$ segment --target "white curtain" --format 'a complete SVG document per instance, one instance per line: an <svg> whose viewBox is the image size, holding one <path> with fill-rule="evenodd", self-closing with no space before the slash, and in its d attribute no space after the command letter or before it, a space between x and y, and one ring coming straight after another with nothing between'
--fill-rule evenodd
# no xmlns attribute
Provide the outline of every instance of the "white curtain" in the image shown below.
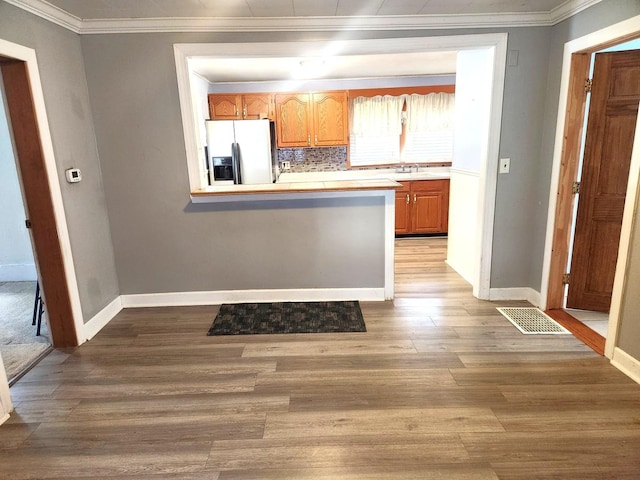
<svg viewBox="0 0 640 480"><path fill-rule="evenodd" d="M404 96L377 96L369 98L365 97L357 97L351 100L350 110L351 120L351 134L359 136L399 136L402 131L402 125L401 121Z"/></svg>
<svg viewBox="0 0 640 480"><path fill-rule="evenodd" d="M414 94L405 96L407 103L407 132L433 132L445 130L452 130L454 125L454 115L455 95L446 93L432 93L425 95Z"/></svg>

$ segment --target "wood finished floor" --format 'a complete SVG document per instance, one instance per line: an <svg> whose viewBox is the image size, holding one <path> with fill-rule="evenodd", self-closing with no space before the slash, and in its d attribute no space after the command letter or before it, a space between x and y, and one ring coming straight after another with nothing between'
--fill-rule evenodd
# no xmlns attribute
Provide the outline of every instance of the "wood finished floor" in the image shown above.
<svg viewBox="0 0 640 480"><path fill-rule="evenodd" d="M72 351L55 351L11 388L17 411L0 429L0 478L21 479L117 478L132 479L359 479L640 479L640 387L572 336L523 336L494 309L499 304L473 299L469 286L445 264L446 238L397 240L397 299L393 302L362 304L367 333L206 337L217 307L125 309L90 342Z"/></svg>

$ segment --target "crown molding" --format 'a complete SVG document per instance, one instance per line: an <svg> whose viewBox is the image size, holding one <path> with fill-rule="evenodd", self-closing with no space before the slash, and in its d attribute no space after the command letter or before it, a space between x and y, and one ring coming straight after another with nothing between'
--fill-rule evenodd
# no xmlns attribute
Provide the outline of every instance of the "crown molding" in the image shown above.
<svg viewBox="0 0 640 480"><path fill-rule="evenodd" d="M256 32L290 31L417 30L477 28L506 28L540 26L552 26L601 1L602 0L568 0L550 12L449 15L360 16L356 17L241 17L176 18L107 19L83 20L43 0L3 0L6 2L79 34L186 32Z"/></svg>
<svg viewBox="0 0 640 480"><path fill-rule="evenodd" d="M83 22L80 18L74 16L59 8L41 0L4 0L5 2L15 6L44 19L67 29L75 33L80 33Z"/></svg>
<svg viewBox="0 0 640 480"><path fill-rule="evenodd" d="M86 34L171 32L247 32L304 31L315 32L319 31L406 30L478 28L501 27L516 27L550 25L546 14L517 15L513 14L498 14L494 15L453 15L443 16L437 15L336 17L280 17L258 18L165 18L109 20L85 20L79 33Z"/></svg>
<svg viewBox="0 0 640 480"><path fill-rule="evenodd" d="M561 22L582 11L602 1L603 0L568 0L551 11L550 15L552 19L552 24L554 25Z"/></svg>

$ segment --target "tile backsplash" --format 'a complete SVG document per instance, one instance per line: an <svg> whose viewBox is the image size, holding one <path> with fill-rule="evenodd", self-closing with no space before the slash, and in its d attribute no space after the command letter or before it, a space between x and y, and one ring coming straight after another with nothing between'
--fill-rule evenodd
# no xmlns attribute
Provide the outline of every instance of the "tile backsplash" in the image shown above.
<svg viewBox="0 0 640 480"><path fill-rule="evenodd" d="M283 172L282 165L282 161L289 161L291 168L287 172L297 173L321 171L334 171L347 170L347 146L338 146L336 147L304 148L278 149L278 159L282 173Z"/></svg>

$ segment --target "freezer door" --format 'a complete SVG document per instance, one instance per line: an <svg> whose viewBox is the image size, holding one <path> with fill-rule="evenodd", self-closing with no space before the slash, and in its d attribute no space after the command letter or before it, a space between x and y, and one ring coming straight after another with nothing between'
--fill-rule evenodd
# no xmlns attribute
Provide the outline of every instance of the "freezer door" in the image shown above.
<svg viewBox="0 0 640 480"><path fill-rule="evenodd" d="M242 184L258 184L273 183L271 138L269 120L242 120L234 123L236 141L239 145L241 165Z"/></svg>
<svg viewBox="0 0 640 480"><path fill-rule="evenodd" d="M208 154L210 158L215 157L228 157L232 156L231 145L235 142L234 135L234 121L219 121L206 121L207 140Z"/></svg>

